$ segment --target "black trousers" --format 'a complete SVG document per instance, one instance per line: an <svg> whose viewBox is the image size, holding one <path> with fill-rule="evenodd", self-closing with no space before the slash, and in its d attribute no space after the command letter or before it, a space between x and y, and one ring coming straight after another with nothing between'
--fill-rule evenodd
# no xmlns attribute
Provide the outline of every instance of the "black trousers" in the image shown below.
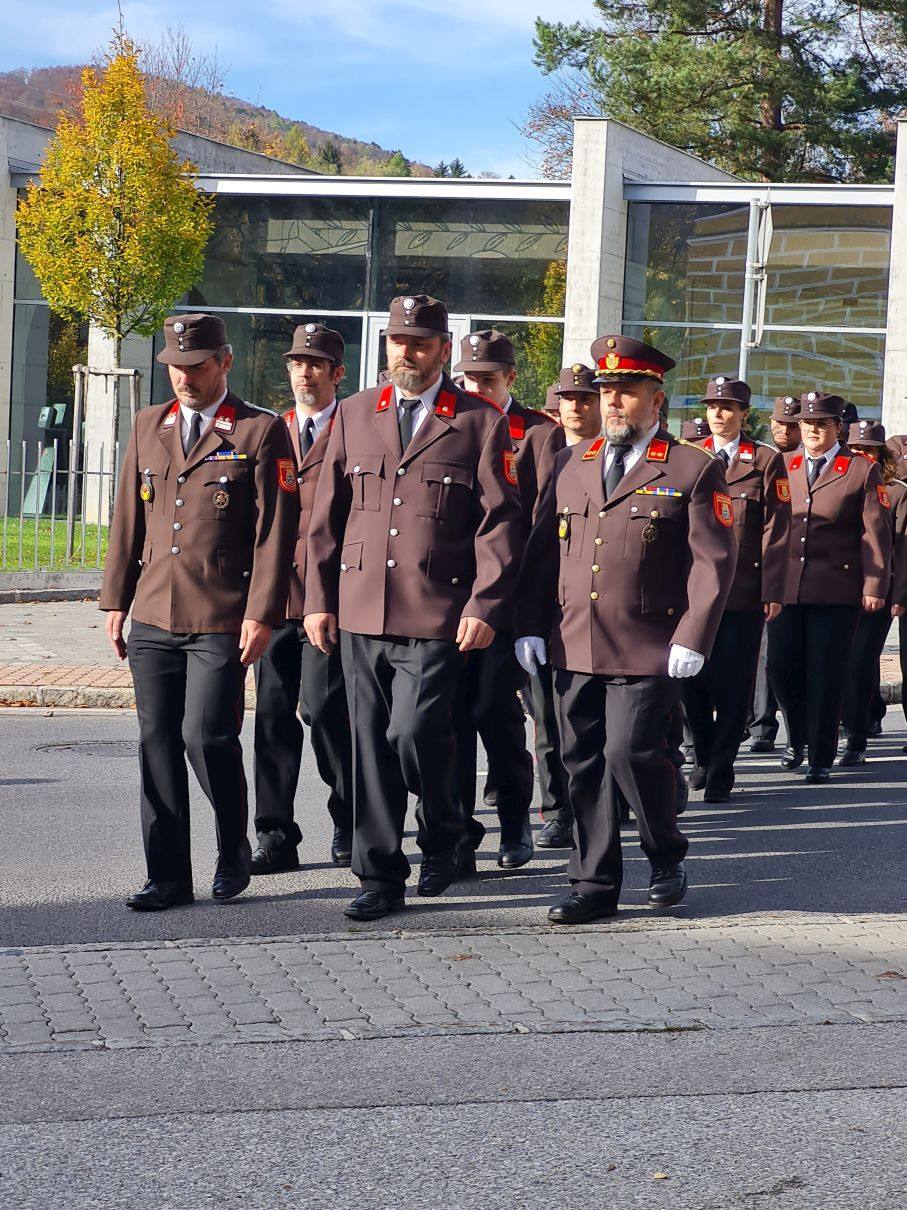
<svg viewBox="0 0 907 1210"><path fill-rule="evenodd" d="M774 744L779 730L778 713L778 704L772 691L767 673L767 628L764 628L760 646L751 717L749 724L749 736L751 740L766 740Z"/></svg>
<svg viewBox="0 0 907 1210"><path fill-rule="evenodd" d="M875 613L863 612L860 617L851 648L847 669L841 719L848 736L848 747L858 751L866 751L869 724L877 718L876 699L879 693L879 663L891 623L890 609L886 607Z"/></svg>
<svg viewBox="0 0 907 1210"><path fill-rule="evenodd" d="M734 764L748 716L755 682L764 617L762 612L726 611L722 616L710 656L698 675L681 682L684 708L693 737L696 764L721 778L732 777Z"/></svg>
<svg viewBox="0 0 907 1210"><path fill-rule="evenodd" d="M788 728L788 743L795 748L807 748L809 765L830 768L836 756L838 729L850 648L861 611L859 606L800 604L784 606L779 616L768 625L768 675L775 695L784 713Z"/></svg>
<svg viewBox="0 0 907 1210"><path fill-rule="evenodd" d="M424 856L449 856L468 843L465 815L455 785L453 712L463 660L454 641L381 636L377 637L341 632L341 648L351 724L354 822L352 869L365 889L380 889L401 894L411 867L401 848L409 793L417 797L417 842Z"/></svg>
<svg viewBox="0 0 907 1210"><path fill-rule="evenodd" d="M525 715L517 692L526 685L527 675L516 660L513 634L498 633L489 648L462 655L463 665L454 717L457 786L472 844L478 849L486 829L475 817L476 795L477 739L480 735L487 756L489 780L497 795L497 811L503 835L528 817L534 786L532 759L526 747Z"/></svg>
<svg viewBox="0 0 907 1210"><path fill-rule="evenodd" d="M572 826L573 814L570 806L566 772L560 755L560 743L557 727L557 713L553 689L553 675L550 665L539 666L538 672L529 678L529 694L534 726L534 743L541 800L541 814L546 823L558 819Z"/></svg>
<svg viewBox="0 0 907 1210"><path fill-rule="evenodd" d="M141 783L141 820L149 880L191 882L190 818L187 757L202 788L214 808L219 867L248 868L251 852L246 833L248 817L247 789L239 736L243 720L245 675L236 634L175 634L134 620L127 643L129 665L134 682L138 722Z"/></svg>
<svg viewBox="0 0 907 1210"><path fill-rule="evenodd" d="M611 892L616 905L622 884L622 863L618 789L636 816L642 848L654 866L683 860L689 844L677 828L675 767L668 739L678 699L677 683L666 677L608 678L555 669L554 680L562 758L568 775L569 795L575 817L574 835L576 844L568 864L568 878L577 891Z"/></svg>
<svg viewBox="0 0 907 1210"><path fill-rule="evenodd" d="M335 827L352 834L351 747L349 717L339 648L326 655L311 645L295 624L289 622L273 631L269 647L255 666L256 690L255 739L254 750L255 826L261 843L280 832L294 845L301 841L301 831L293 815L304 737L303 722L307 726L319 775L329 791L328 810Z"/></svg>

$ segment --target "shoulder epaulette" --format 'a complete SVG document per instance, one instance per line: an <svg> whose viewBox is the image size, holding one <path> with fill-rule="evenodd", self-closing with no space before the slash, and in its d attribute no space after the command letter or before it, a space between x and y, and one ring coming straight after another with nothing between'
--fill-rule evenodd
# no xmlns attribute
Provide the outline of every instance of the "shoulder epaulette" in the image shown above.
<svg viewBox="0 0 907 1210"><path fill-rule="evenodd" d="M243 400L244 405L252 410L258 411L272 416L276 418L279 414L275 411L258 405L251 404L249 401Z"/></svg>
<svg viewBox="0 0 907 1210"><path fill-rule="evenodd" d="M690 448L695 449L709 459L713 459L717 456L711 451L696 442L692 442L683 438L676 438L677 443Z"/></svg>
<svg viewBox="0 0 907 1210"><path fill-rule="evenodd" d="M463 392L463 393L480 400L485 403L494 408L501 414L504 414L503 408L491 399L477 392L469 391L465 390L465 388L460 388Z"/></svg>

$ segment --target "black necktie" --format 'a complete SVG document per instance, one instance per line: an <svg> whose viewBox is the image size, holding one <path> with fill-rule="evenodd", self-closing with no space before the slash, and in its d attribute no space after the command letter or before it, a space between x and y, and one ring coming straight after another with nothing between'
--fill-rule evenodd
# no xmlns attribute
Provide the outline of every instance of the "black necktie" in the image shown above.
<svg viewBox="0 0 907 1210"><path fill-rule="evenodd" d="M625 473L625 459L633 447L629 444L614 444L612 448L613 452L613 458L606 472L604 482L604 491L606 501L610 497L621 481Z"/></svg>
<svg viewBox="0 0 907 1210"><path fill-rule="evenodd" d="M730 460L726 449L722 448L717 451L717 456L722 460L724 464L726 469L729 468L729 464Z"/></svg>
<svg viewBox="0 0 907 1210"><path fill-rule="evenodd" d="M201 433L202 416L200 412L194 411L190 422L188 434L184 441L184 456L187 457L199 440Z"/></svg>
<svg viewBox="0 0 907 1210"><path fill-rule="evenodd" d="M421 396L414 399L400 399L400 404L402 411L399 421L401 444L401 449L405 452L412 439L413 433L415 408L421 404Z"/></svg>
<svg viewBox="0 0 907 1210"><path fill-rule="evenodd" d="M825 464L826 459L823 455L819 457L809 460L811 464L808 474L808 486L811 488L819 476Z"/></svg>
<svg viewBox="0 0 907 1210"><path fill-rule="evenodd" d="M301 442L301 447L302 455L305 456L311 449L315 440L315 424L313 418L307 418L303 430Z"/></svg>

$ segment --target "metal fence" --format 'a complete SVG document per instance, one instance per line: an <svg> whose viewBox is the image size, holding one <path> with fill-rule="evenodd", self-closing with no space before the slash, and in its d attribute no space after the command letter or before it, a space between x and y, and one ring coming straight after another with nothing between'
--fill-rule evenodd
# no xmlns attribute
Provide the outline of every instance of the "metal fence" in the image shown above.
<svg viewBox="0 0 907 1210"><path fill-rule="evenodd" d="M47 443L16 443L6 440L5 459L0 469L0 572L102 568L106 551L107 537L120 461L120 444L82 452L72 440Z"/></svg>

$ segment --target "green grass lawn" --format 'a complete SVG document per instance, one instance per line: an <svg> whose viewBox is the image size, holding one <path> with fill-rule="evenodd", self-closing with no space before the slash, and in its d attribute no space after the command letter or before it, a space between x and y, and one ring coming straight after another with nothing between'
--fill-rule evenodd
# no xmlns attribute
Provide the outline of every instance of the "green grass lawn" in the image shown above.
<svg viewBox="0 0 907 1210"><path fill-rule="evenodd" d="M53 543L51 539L51 522L49 518L32 519L0 518L0 574L28 570L69 569L76 570L87 567L103 566L107 545L108 530L106 526L86 525L84 532L84 552L81 526L77 525L74 532L72 560L66 562L66 534L65 519L56 518L53 528ZM37 559L35 553L36 532L37 536ZM22 549L20 560L20 533Z"/></svg>

